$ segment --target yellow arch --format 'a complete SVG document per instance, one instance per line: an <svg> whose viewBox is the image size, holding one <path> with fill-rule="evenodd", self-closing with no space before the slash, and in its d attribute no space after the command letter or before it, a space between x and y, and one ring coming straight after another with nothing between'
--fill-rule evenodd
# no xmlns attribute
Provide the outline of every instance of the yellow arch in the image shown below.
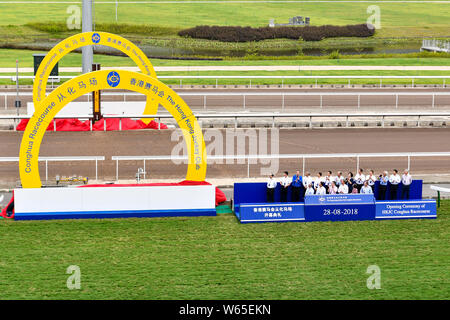
<svg viewBox="0 0 450 320"><path fill-rule="evenodd" d="M33 100L36 111L41 107L41 103L45 98L47 82L52 69L65 55L81 47L92 45L101 45L117 49L132 59L143 73L152 77L157 78L155 71L151 63L145 54L135 45L130 41L120 36L105 32L87 32L80 33L65 39L56 45L46 56L42 61L38 69L33 87ZM158 104L153 103L148 99L144 112L145 115L149 115L156 114L158 109ZM153 119L147 118L141 120L148 124Z"/></svg>
<svg viewBox="0 0 450 320"><path fill-rule="evenodd" d="M20 177L23 188L41 188L41 182L38 167L38 159L41 142L48 126L57 113L66 105L73 100L83 95L96 90L115 89L125 89L141 93L161 104L168 110L177 122L183 133L188 152L188 167L186 179L196 181L204 181L206 176L206 149L201 129L193 113L184 101L170 88L155 78L137 72L101 70L82 75L68 81L60 86L41 102L41 107L34 112L24 132L20 147L19 164Z"/></svg>

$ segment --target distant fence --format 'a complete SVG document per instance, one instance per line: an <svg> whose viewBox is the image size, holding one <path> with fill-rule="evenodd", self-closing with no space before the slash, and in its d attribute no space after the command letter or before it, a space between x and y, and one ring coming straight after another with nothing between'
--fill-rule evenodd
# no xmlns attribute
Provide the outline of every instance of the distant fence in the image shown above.
<svg viewBox="0 0 450 320"><path fill-rule="evenodd" d="M48 181L48 162L62 162L85 161L95 161L95 176L98 181L98 161L104 161L106 157L102 156L59 156L47 157L43 156L38 158L38 161L45 161L45 180ZM19 162L19 157L0 157L0 162Z"/></svg>
<svg viewBox="0 0 450 320"><path fill-rule="evenodd" d="M247 177L250 177L250 160L267 159L296 159L302 162L302 175L304 176L306 169L306 159L313 159L323 158L327 159L348 158L356 158L356 172L360 167L360 158L382 158L405 157L406 163L408 170L411 168L411 159L414 157L450 157L450 152L418 152L406 153L402 153L354 153L332 154L280 154L258 155L227 155L219 156L215 155L207 156L207 160L226 160L230 159L235 160L243 160L247 162ZM168 161L181 160L188 160L187 156L175 156L169 155L167 156L112 156L111 160L116 161L116 180L119 180L119 161L143 161L144 177L148 168L146 164L147 161L159 161L164 160Z"/></svg>
<svg viewBox="0 0 450 320"><path fill-rule="evenodd" d="M283 111L286 106L286 97L317 97L317 104L309 106L323 108L327 105L324 102L324 97L341 97L346 96L354 98L354 108L361 109L361 97L392 97L393 101L388 106L398 109L401 104L399 98L404 97L421 96L430 98L429 103L425 104L432 108L436 108L436 97L450 97L450 92L433 91L427 92L369 92L365 91L359 92L334 92L336 91L325 92L274 92L247 91L249 92L179 92L180 97L199 97L203 100L200 103L200 108L206 109L215 106L208 104L208 98L215 97L240 97L242 102L239 105L243 110L248 109L248 97L279 97L279 101L272 107L278 107ZM125 103L128 97L139 97L146 98L142 94L131 92L102 92L103 97L113 96L120 97ZM7 109L8 97L15 97L17 93L11 92L2 92L0 96L3 96L5 110ZM20 96L32 97L32 93L29 92L20 94ZM86 96L89 102L89 95ZM450 99L446 103L450 104ZM295 107L291 105L290 108ZM258 106L251 106L255 108Z"/></svg>
<svg viewBox="0 0 450 320"><path fill-rule="evenodd" d="M407 80L414 88L416 80L427 79L434 79L440 81L435 83L441 85L445 88L447 86L446 81L450 80L450 75L422 76L390 76L350 75L338 75L334 76L330 75L324 76L316 75L318 76L300 76L302 75L294 76L285 75L287 76L259 76L257 75L253 76L245 75L241 76L237 75L222 76L224 75L173 76L160 75L157 79L164 79L179 80L178 85L179 88L183 88L183 80L195 79L212 80L216 88L220 85L220 80L248 80L248 85L252 88L252 80L271 80L275 79L279 80L279 85L284 88L285 80L311 80L310 84L318 88L319 80L328 79L345 80L348 87L350 87L352 83L351 81L356 79L377 80L379 87L383 87L383 81L391 79L392 80ZM73 75L71 76L50 76L48 82L52 88L63 79L72 79L77 77ZM0 76L0 79L6 79L11 81L11 83L16 83L18 77L14 76ZM31 79L34 81L35 76L19 76L19 83L21 79ZM189 84L184 83L184 86L189 86Z"/></svg>

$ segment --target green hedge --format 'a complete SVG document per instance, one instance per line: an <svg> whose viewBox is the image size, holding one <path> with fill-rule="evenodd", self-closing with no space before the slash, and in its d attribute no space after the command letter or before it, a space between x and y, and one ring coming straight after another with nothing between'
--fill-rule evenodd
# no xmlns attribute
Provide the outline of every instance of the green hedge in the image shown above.
<svg viewBox="0 0 450 320"><path fill-rule="evenodd" d="M201 39L216 40L226 42L240 42L259 41L269 39L287 38L288 39L301 39L305 41L319 41L326 38L341 37L369 37L374 35L375 29L372 25L364 24L357 25L335 26L330 25L318 26L290 27L262 27L258 28L234 26L197 26L193 28L182 30L178 33L181 36Z"/></svg>

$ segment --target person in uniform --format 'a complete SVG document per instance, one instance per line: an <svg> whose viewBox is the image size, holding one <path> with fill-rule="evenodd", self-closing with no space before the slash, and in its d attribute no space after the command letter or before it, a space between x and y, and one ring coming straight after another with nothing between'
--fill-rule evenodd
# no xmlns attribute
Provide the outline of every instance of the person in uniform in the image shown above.
<svg viewBox="0 0 450 320"><path fill-rule="evenodd" d="M389 178L390 188L390 199L393 200L397 200L397 195L398 185L400 184L401 180L401 178L399 174L397 169L394 169L393 172Z"/></svg>
<svg viewBox="0 0 450 320"><path fill-rule="evenodd" d="M271 174L267 182L267 202L274 202L274 194L277 183L275 179L273 174Z"/></svg>
<svg viewBox="0 0 450 320"><path fill-rule="evenodd" d="M358 172L355 177L355 182L357 186L358 190L359 193L366 180L366 178L364 174L363 175L363 170L361 167L358 171Z"/></svg>
<svg viewBox="0 0 450 320"><path fill-rule="evenodd" d="M300 176L300 172L301 171L297 170L295 175L292 178L291 187L292 185L292 202L299 202L302 194L303 183L302 182L302 176Z"/></svg>
<svg viewBox="0 0 450 320"><path fill-rule="evenodd" d="M386 198L386 193L387 187L389 180L388 172L386 171L384 171L382 175L380 175L378 180L379 180L378 199L379 200L385 200Z"/></svg>
<svg viewBox="0 0 450 320"><path fill-rule="evenodd" d="M283 202L287 202L287 197L290 184L291 186L291 181L292 181L288 176L288 171L284 171L284 175L281 179L280 181L281 187L281 194L280 201Z"/></svg>
<svg viewBox="0 0 450 320"><path fill-rule="evenodd" d="M412 182L412 177L409 173L408 169L406 169L405 168L404 173L402 176L402 194L401 198L409 200L410 196L410 186Z"/></svg>

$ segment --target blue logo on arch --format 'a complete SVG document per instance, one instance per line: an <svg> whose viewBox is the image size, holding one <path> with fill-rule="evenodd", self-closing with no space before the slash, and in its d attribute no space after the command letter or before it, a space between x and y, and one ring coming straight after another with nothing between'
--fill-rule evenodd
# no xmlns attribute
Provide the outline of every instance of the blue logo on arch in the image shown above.
<svg viewBox="0 0 450 320"><path fill-rule="evenodd" d="M112 71L108 74L107 78L107 82L109 86L113 87L117 87L119 85L120 81L120 77L118 73L114 71Z"/></svg>
<svg viewBox="0 0 450 320"><path fill-rule="evenodd" d="M92 42L96 44L99 43L101 38L99 34L98 33L94 33L92 36Z"/></svg>

